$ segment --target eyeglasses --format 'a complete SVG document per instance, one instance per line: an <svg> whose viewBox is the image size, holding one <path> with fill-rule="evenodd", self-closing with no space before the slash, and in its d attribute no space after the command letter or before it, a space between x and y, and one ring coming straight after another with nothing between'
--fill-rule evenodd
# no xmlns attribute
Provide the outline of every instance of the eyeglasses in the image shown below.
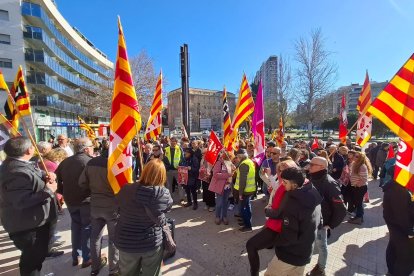
<svg viewBox="0 0 414 276"><path fill-rule="evenodd" d="M322 166L322 165L314 163L311 163L308 165L313 166Z"/></svg>
<svg viewBox="0 0 414 276"><path fill-rule="evenodd" d="M270 154L275 155L280 155L280 152L270 152Z"/></svg>

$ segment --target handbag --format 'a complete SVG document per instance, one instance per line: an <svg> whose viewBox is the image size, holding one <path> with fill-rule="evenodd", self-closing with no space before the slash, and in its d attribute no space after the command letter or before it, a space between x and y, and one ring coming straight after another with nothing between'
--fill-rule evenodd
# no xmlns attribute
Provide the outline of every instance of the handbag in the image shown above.
<svg viewBox="0 0 414 276"><path fill-rule="evenodd" d="M164 250L163 255L163 259L170 257L174 255L176 251L176 247L177 247L172 235L171 230L168 224L166 223L162 224L161 226L158 220L157 220L148 208L147 206L144 206L145 210L147 214L155 224L156 226L161 227L161 228L163 235L163 248Z"/></svg>

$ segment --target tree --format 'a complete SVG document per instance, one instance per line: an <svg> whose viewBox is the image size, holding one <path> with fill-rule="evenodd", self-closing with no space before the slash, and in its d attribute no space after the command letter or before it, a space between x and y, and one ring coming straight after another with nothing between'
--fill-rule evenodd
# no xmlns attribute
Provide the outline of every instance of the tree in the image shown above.
<svg viewBox="0 0 414 276"><path fill-rule="evenodd" d="M292 78L291 69L289 61L280 54L278 61L277 80L276 84L277 90L276 98L277 96L277 117L283 119L283 122L287 122L287 117L291 107L289 103L293 102L291 90Z"/></svg>
<svg viewBox="0 0 414 276"><path fill-rule="evenodd" d="M300 103L304 104L306 112L308 129L308 136L311 137L312 127L314 122L321 110L321 102L317 99L322 99L330 90L334 83L337 72L337 68L335 64L331 63L329 59L332 54L326 50L324 44L324 39L320 28L311 32L310 40L303 37L300 37L295 43L295 47L297 66L296 74L297 80L297 87L300 97L298 100Z"/></svg>

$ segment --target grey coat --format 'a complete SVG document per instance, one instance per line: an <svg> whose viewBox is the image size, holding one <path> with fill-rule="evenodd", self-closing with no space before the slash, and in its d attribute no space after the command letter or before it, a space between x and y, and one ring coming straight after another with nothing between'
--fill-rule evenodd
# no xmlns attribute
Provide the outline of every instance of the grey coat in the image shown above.
<svg viewBox="0 0 414 276"><path fill-rule="evenodd" d="M56 209L56 205L53 192L47 188L42 178L42 172L36 168L33 163L28 162L12 158L7 158L0 167L0 218L5 230L10 234L39 227L49 222L56 220L57 216Z"/></svg>

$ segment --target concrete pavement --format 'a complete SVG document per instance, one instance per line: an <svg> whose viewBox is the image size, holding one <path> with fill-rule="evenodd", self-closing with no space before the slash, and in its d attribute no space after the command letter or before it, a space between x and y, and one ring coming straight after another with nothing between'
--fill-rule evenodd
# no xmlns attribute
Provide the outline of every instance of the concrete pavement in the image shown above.
<svg viewBox="0 0 414 276"><path fill-rule="evenodd" d="M175 234L178 247L176 256L167 262L163 268L163 274L168 276L189 275L249 275L249 267L245 245L246 241L260 229L264 222L263 209L266 203L259 198L253 202L254 220L254 232L246 234L237 232L238 226L232 212L228 213L231 220L228 226L214 224L214 214L202 209L204 203L200 203L197 212L191 209L175 206L169 216L176 220L176 229ZM327 275L385 275L387 271L385 260L385 251L388 240L386 227L382 215L382 192L378 187L378 181L371 181L369 185L370 203L366 204L364 224L360 226L344 223L332 231L332 235L329 241L329 247ZM43 267L42 275L53 273L58 276L89 275L90 268L71 267L70 240L70 217L66 211L64 215L59 217L58 229L60 234L66 242L63 248L65 254L58 258L46 260ZM11 276L18 275L18 265L19 253L8 238L7 233L0 229L0 276ZM262 275L268 263L274 255L274 251L266 249L260 252ZM310 270L317 261L317 255L313 255L311 263L307 267L306 271ZM99 275L107 275L107 267L105 267Z"/></svg>

